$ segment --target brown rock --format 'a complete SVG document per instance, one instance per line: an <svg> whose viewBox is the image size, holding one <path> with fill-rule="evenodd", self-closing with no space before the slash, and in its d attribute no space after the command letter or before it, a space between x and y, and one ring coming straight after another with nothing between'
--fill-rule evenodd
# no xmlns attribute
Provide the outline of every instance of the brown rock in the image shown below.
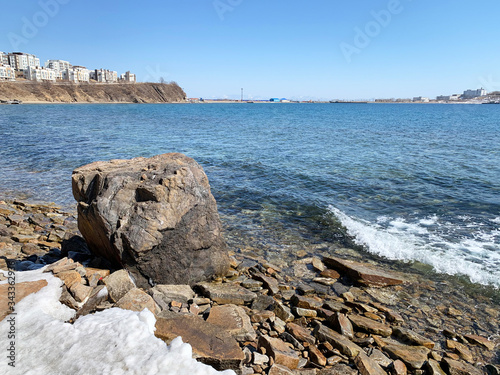
<svg viewBox="0 0 500 375"><path fill-rule="evenodd" d="M220 327L228 332L238 341L254 341L257 336L253 328L249 317L243 308L235 305L230 304L226 305L213 306L207 319L207 322Z"/></svg>
<svg viewBox="0 0 500 375"><path fill-rule="evenodd" d="M198 316L190 315L185 315L172 318L157 318L155 335L168 343L178 336L182 337L183 341L189 343L193 349L193 354L196 359L204 363L212 366L218 370L233 369L239 368L245 358L245 356L235 339L219 327L208 323Z"/></svg>
<svg viewBox="0 0 500 375"><path fill-rule="evenodd" d="M473 361L472 353L470 351L464 344L451 340L447 340L446 342L447 348L452 349L454 349L457 354L464 360L470 363L474 362Z"/></svg>
<svg viewBox="0 0 500 375"><path fill-rule="evenodd" d="M426 347L430 349L434 348L435 344L434 342L411 330L399 327L396 327L393 331L394 335L405 340L410 342L413 344Z"/></svg>
<svg viewBox="0 0 500 375"><path fill-rule="evenodd" d="M354 362L359 371L361 375L387 375L387 373L380 367L378 363L369 358L364 352L360 352L354 360Z"/></svg>
<svg viewBox="0 0 500 375"><path fill-rule="evenodd" d="M274 311L275 315L285 322L290 322L294 320L294 316L291 312L289 307L286 306L280 302L276 302L274 307Z"/></svg>
<svg viewBox="0 0 500 375"><path fill-rule="evenodd" d="M383 350L387 353L394 359L399 359L412 369L420 369L427 361L430 351L428 348L420 346L416 346L396 345L392 344L384 347Z"/></svg>
<svg viewBox="0 0 500 375"><path fill-rule="evenodd" d="M136 287L134 283L126 270L120 270L113 273L107 277L103 280L108 290L110 298L113 302L117 302L119 300L130 290Z"/></svg>
<svg viewBox="0 0 500 375"><path fill-rule="evenodd" d="M163 309L168 309L169 304L173 301L178 301L182 303L186 303L195 297L195 293L189 285L162 285L160 284L150 289L149 293L151 294L153 298L159 306ZM210 303L209 299L207 303Z"/></svg>
<svg viewBox="0 0 500 375"><path fill-rule="evenodd" d="M274 364L270 369L268 373L268 375L295 375L295 373L288 368L284 366L278 364Z"/></svg>
<svg viewBox="0 0 500 375"><path fill-rule="evenodd" d="M69 292L66 286L63 286L61 296L59 300L61 303L75 310L78 310L80 305L73 297Z"/></svg>
<svg viewBox="0 0 500 375"><path fill-rule="evenodd" d="M433 359L429 359L427 366L428 373L431 375L446 375L446 374L442 369L438 362L437 361Z"/></svg>
<svg viewBox="0 0 500 375"><path fill-rule="evenodd" d="M23 298L29 295L37 292L47 285L47 281L43 280L37 280L39 281L27 282L15 283L15 285L10 285L9 282L5 284L0 284L0 321L2 320L12 312L11 307L14 298L16 304L20 302Z"/></svg>
<svg viewBox="0 0 500 375"><path fill-rule="evenodd" d="M357 315L349 315L348 317L354 326L364 331L378 335L386 337L391 335L392 331L391 327L385 324L375 321L374 320Z"/></svg>
<svg viewBox="0 0 500 375"><path fill-rule="evenodd" d="M350 321L347 316L341 313L337 312L329 318L327 319L327 323L334 329L351 340L353 340L354 336L354 332L353 327Z"/></svg>
<svg viewBox="0 0 500 375"><path fill-rule="evenodd" d="M265 288L269 290L269 295L275 295L279 293L280 292L279 288L279 284L277 280L275 278L267 276L259 272L254 271L253 273L252 271L252 277L257 280L262 282Z"/></svg>
<svg viewBox="0 0 500 375"><path fill-rule="evenodd" d="M90 268L90 267L85 269L86 271L86 277L89 278L93 276L91 275L97 274L99 277L104 279L106 277L110 275L110 270L104 269Z"/></svg>
<svg viewBox="0 0 500 375"><path fill-rule="evenodd" d="M90 295L93 289L92 287L86 286L79 283L73 283L69 289L69 290L77 302L85 302L86 300Z"/></svg>
<svg viewBox="0 0 500 375"><path fill-rule="evenodd" d="M324 269L320 274L320 276L327 278L336 279L340 278L340 274L336 271L331 269Z"/></svg>
<svg viewBox="0 0 500 375"><path fill-rule="evenodd" d="M358 375L359 373L356 369L352 368L347 365L343 364L337 364L330 368L326 368L321 370L316 374L319 375Z"/></svg>
<svg viewBox="0 0 500 375"><path fill-rule="evenodd" d="M315 345L309 345L308 349L309 353L309 357L311 362L319 366L325 366L327 363L327 359Z"/></svg>
<svg viewBox="0 0 500 375"><path fill-rule="evenodd" d="M484 337L477 335L465 335L466 339L473 344L482 346L487 349L491 351L495 349L495 342L491 341Z"/></svg>
<svg viewBox="0 0 500 375"><path fill-rule="evenodd" d="M77 318L88 314L92 312L103 302L107 300L108 296L108 291L105 285L100 285L95 287L94 287L88 299L82 307L78 310L77 314Z"/></svg>
<svg viewBox="0 0 500 375"><path fill-rule="evenodd" d="M310 344L315 344L316 339L314 337L308 329L294 323L286 323L286 327L289 333L299 341L303 342L307 342Z"/></svg>
<svg viewBox="0 0 500 375"><path fill-rule="evenodd" d="M71 264L75 262L71 259L67 259L69 258L65 257L56 262L53 263L45 267L43 272L52 272L54 268L55 268L62 265Z"/></svg>
<svg viewBox="0 0 500 375"><path fill-rule="evenodd" d="M45 251L44 251L37 246L36 244L30 243L24 243L21 248L21 252L27 255L28 256L37 255L45 253Z"/></svg>
<svg viewBox="0 0 500 375"><path fill-rule="evenodd" d="M392 375L407 375L407 369L404 363L400 360L395 360L392 367Z"/></svg>
<svg viewBox="0 0 500 375"><path fill-rule="evenodd" d="M279 339L264 335L259 337L258 348L265 348L266 354L273 358L275 363L288 367L290 369L295 369L298 367L299 359L297 353L286 344L286 343Z"/></svg>
<svg viewBox="0 0 500 375"><path fill-rule="evenodd" d="M343 354L351 358L355 358L362 350L360 347L352 342L344 336L329 328L319 323L315 328L313 333L319 341L326 341L330 343L333 347L337 349Z"/></svg>
<svg viewBox="0 0 500 375"><path fill-rule="evenodd" d="M317 316L317 312L314 310L301 308L297 307L293 307L292 310L295 316L300 317L308 317L312 318Z"/></svg>
<svg viewBox="0 0 500 375"><path fill-rule="evenodd" d="M229 269L229 258L225 242L221 233L221 225L215 200L210 190L208 180L201 166L192 159L178 153L156 155L151 158L137 158L129 160L114 160L107 162L97 162L75 169L72 176L73 194L78 203L78 227L92 252L107 259L117 266L124 265L135 277L139 286L146 288L150 279L157 284L194 284L212 277L225 275ZM148 179L140 179L144 174Z"/></svg>
<svg viewBox="0 0 500 375"><path fill-rule="evenodd" d="M266 320L270 318L274 318L275 315L274 312L270 311L260 311L251 315L251 322L254 323L258 323Z"/></svg>
<svg viewBox="0 0 500 375"><path fill-rule="evenodd" d="M74 284L76 283L80 284L82 279L80 274L76 271L73 270L69 271L61 272L55 275L57 277L63 281L65 285L69 288Z"/></svg>
<svg viewBox="0 0 500 375"><path fill-rule="evenodd" d="M334 257L324 257L323 262L329 267L336 270L342 274L346 274L355 281L361 284L369 286L380 287L403 284L404 280L400 277L392 273L384 271L362 263L357 262Z"/></svg>
<svg viewBox="0 0 500 375"><path fill-rule="evenodd" d="M151 313L156 314L158 310L155 302L152 297L143 291L137 288L135 288L130 290L116 303L116 307L128 310L135 311L141 311L147 308Z"/></svg>
<svg viewBox="0 0 500 375"><path fill-rule="evenodd" d="M251 303L256 297L255 293L251 292L244 288L237 285L231 284L200 283L195 286L200 289L203 295L209 298L213 301L219 304L229 304L242 305Z"/></svg>
<svg viewBox="0 0 500 375"><path fill-rule="evenodd" d="M483 372L471 365L448 358L443 358L443 366L447 371L449 375L481 375Z"/></svg>
<svg viewBox="0 0 500 375"><path fill-rule="evenodd" d="M293 295L291 299L291 301L292 305L301 308L315 310L323 305L323 301L320 298L316 297L309 297L297 295Z"/></svg>

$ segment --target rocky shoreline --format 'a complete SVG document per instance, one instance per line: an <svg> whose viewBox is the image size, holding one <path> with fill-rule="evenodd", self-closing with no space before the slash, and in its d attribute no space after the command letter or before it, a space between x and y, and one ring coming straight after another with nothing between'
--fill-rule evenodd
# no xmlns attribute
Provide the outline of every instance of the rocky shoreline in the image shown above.
<svg viewBox="0 0 500 375"><path fill-rule="evenodd" d="M138 311L146 307L156 315L156 336L168 342L179 336L192 345L194 357L220 370L232 369L241 374L399 374L500 374L499 327L500 307L485 297L471 298L449 286L439 285L416 274L390 271L353 257L341 251L320 258L305 255L294 261L292 273L252 253L239 250L231 252L231 268L225 277L192 285L157 285L144 289L138 288L126 270L115 270L107 261L92 255L78 230L75 212L65 212L53 204L31 204L20 201L0 203L0 269L6 270L8 263L20 271L45 268L63 281L61 302L77 311L76 320L82 316L114 307ZM5 293L1 293L0 300L7 298Z"/></svg>

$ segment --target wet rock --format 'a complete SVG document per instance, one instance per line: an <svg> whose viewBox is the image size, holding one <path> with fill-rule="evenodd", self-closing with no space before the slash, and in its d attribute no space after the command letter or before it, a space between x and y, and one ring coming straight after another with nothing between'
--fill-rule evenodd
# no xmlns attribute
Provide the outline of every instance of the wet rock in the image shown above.
<svg viewBox="0 0 500 375"><path fill-rule="evenodd" d="M124 265L135 277L139 286L146 288L150 279L159 284L187 284L191 285L217 275L224 276L229 269L229 258L225 242L221 233L221 225L215 200L210 191L208 180L202 168L192 159L178 153L160 155L150 158L137 158L129 160L115 160L107 162L97 162L75 169L72 178L73 194L78 203L78 227L92 252L96 255L107 259L115 265Z"/></svg>
<svg viewBox="0 0 500 375"><path fill-rule="evenodd" d="M452 349L454 349L456 353L457 354L464 360L468 362L472 363L473 361L472 353L470 351L464 344L451 340L447 340L446 343L447 348Z"/></svg>
<svg viewBox="0 0 500 375"><path fill-rule="evenodd" d="M361 375L387 375L387 373L382 369L378 363L368 357L364 352L360 352L354 360L354 362L359 371Z"/></svg>
<svg viewBox="0 0 500 375"><path fill-rule="evenodd" d="M232 336L217 326L211 324L196 316L190 315L184 315L171 318L157 318L155 335L169 344L176 337L181 336L183 340L191 345L193 350L193 356L198 360L204 363L212 366L218 370L233 369L239 368L246 357L237 342Z"/></svg>
<svg viewBox="0 0 500 375"><path fill-rule="evenodd" d="M318 258L317 257L313 257L311 262L314 269L320 272L323 272L325 269L326 268L322 261Z"/></svg>
<svg viewBox="0 0 500 375"><path fill-rule="evenodd" d="M302 342L306 342L310 344L315 344L316 339L315 338L308 329L301 326L297 324L291 322L286 324L286 327L289 333L298 340Z"/></svg>
<svg viewBox="0 0 500 375"><path fill-rule="evenodd" d="M323 262L329 267L339 272L339 273L348 275L352 280L364 285L376 287L380 287L403 284L404 280L400 277L392 273L375 268L362 263L357 262L334 257L324 257Z"/></svg>
<svg viewBox="0 0 500 375"><path fill-rule="evenodd" d="M469 364L461 362L448 358L443 358L443 368L447 371L449 375L481 375L482 371Z"/></svg>
<svg viewBox="0 0 500 375"><path fill-rule="evenodd" d="M108 290L110 298L114 302L118 302L127 292L136 287L134 283L126 270L120 270L111 274L103 280Z"/></svg>
<svg viewBox="0 0 500 375"><path fill-rule="evenodd" d="M290 369L296 369L298 366L299 358L295 351L289 347L286 343L279 339L264 335L259 337L258 346L260 348L265 348L266 352L269 356L273 358L275 363L281 365L288 367Z"/></svg>
<svg viewBox="0 0 500 375"><path fill-rule="evenodd" d="M491 351L495 349L495 342L491 341L484 337L477 335L465 335L465 337L470 343L481 346Z"/></svg>
<svg viewBox="0 0 500 375"><path fill-rule="evenodd" d="M419 346L395 345L391 344L384 347L383 350L390 355L391 358L395 359L399 359L412 369L421 369L428 359L429 349L425 347Z"/></svg>
<svg viewBox="0 0 500 375"><path fill-rule="evenodd" d="M399 327L395 327L393 331L395 336L412 343L412 344L426 347L430 349L434 348L435 344L434 342L411 330Z"/></svg>
<svg viewBox="0 0 500 375"><path fill-rule="evenodd" d="M320 341L325 341L330 343L333 347L337 349L343 354L351 358L355 358L362 350L362 348L352 342L344 336L329 328L319 323L315 328L313 332L314 336Z"/></svg>
<svg viewBox="0 0 500 375"><path fill-rule="evenodd" d="M257 295L240 286L232 284L199 283L194 287L199 289L204 296L219 304L231 304L240 305L249 304L256 299Z"/></svg>
<svg viewBox="0 0 500 375"><path fill-rule="evenodd" d="M214 306L211 308L210 313L206 321L212 324L220 327L228 332L238 341L254 341L257 337L252 325L249 317L243 308L235 305L231 305Z"/></svg>
<svg viewBox="0 0 500 375"><path fill-rule="evenodd" d="M252 277L257 280L262 282L264 287L265 288L269 290L269 295L275 295L279 293L279 285L278 281L274 278L265 275L259 272L253 271L251 271Z"/></svg>
<svg viewBox="0 0 500 375"><path fill-rule="evenodd" d="M357 315L349 315L348 317L354 326L364 331L386 337L391 335L392 331L391 327L385 324L375 321L374 320Z"/></svg>

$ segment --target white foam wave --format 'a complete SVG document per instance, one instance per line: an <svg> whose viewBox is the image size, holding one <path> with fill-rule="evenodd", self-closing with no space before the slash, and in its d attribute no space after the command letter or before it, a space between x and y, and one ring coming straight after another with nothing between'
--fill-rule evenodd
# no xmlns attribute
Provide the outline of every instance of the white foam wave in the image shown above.
<svg viewBox="0 0 500 375"><path fill-rule="evenodd" d="M375 223L351 217L335 207L330 206L330 210L341 222L346 228L357 244L365 246L369 252L392 260L411 261L418 261L432 266L437 272L453 275L466 275L475 283L500 287L500 231L492 231L488 233L477 231L472 238L463 238L459 236L452 240L441 234L444 229L451 233L458 230L450 222L440 223L439 219L435 216L418 220L414 223L410 223L400 218L392 219L385 217ZM433 230L434 226L441 230Z"/></svg>

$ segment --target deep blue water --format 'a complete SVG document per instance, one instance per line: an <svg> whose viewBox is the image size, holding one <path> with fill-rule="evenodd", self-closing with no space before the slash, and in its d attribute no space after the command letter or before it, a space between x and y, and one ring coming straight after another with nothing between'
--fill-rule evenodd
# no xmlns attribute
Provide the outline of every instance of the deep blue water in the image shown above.
<svg viewBox="0 0 500 375"><path fill-rule="evenodd" d="M91 161L154 155L169 152L181 152L197 160L204 168L208 176L221 213L230 226L252 229L274 245L300 241L304 245L333 240L336 234L328 230L334 220L340 221L359 244L365 245L368 251L391 259L414 260L429 264L438 272L467 275L473 282L500 286L500 106L488 105L322 104L233 104L79 105L40 105L0 106L0 198L25 197L35 200L71 205L71 170Z"/></svg>

